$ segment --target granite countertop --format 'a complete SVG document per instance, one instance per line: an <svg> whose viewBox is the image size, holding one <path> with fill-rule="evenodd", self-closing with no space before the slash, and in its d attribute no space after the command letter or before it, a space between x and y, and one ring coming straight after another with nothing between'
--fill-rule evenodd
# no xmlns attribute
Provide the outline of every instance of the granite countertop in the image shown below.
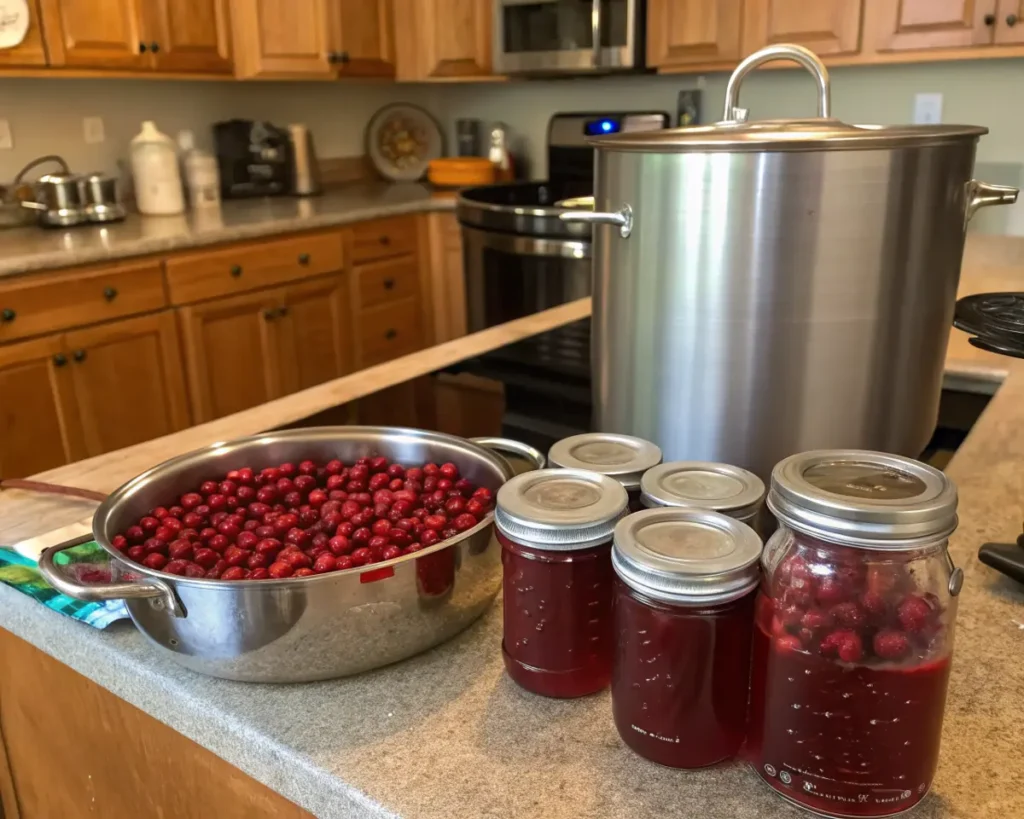
<svg viewBox="0 0 1024 819"><path fill-rule="evenodd" d="M350 185L317 197L280 197L225 201L220 208L193 212L185 215L156 217L132 214L125 221L104 226L82 226L65 229L30 227L0 230L0 276L186 249L219 243L265 237L276 234L324 228L382 217L435 210L452 210L455 198L448 194L438 194L421 184L390 184L381 182Z"/></svg>
<svg viewBox="0 0 1024 819"><path fill-rule="evenodd" d="M574 701L548 700L520 690L502 672L500 600L480 621L451 642L415 658L378 671L332 682L282 686L250 685L206 678L180 668L150 650L144 638L126 623L101 633L67 619L0 585L0 627L6 628L192 739L320 817L506 817L547 819L686 816L728 819L799 816L739 762L687 773L650 764L625 748L612 725L608 692ZM1024 362L1010 362L1008 377L946 471L959 485L961 522L951 542L952 557L965 573L940 765L933 791L912 815L918 818L1000 819L1024 815L1024 726L1017 718L1024 678L1024 588L977 562L977 546L988 540L1010 541L1019 531L1024 512Z"/></svg>

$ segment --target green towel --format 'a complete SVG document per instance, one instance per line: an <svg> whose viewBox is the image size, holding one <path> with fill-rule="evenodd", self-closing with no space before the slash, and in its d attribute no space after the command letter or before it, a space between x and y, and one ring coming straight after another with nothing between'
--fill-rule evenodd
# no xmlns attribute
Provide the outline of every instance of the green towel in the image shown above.
<svg viewBox="0 0 1024 819"><path fill-rule="evenodd" d="M52 588L40 574L36 562L4 547L0 547L0 581L35 599L49 608L101 630L111 623L129 616L123 600L114 600L103 602L85 602L67 596ZM56 556L55 563L64 567L71 563L75 565L74 573L78 580L85 582L110 582L109 558L106 552L94 541L65 550Z"/></svg>

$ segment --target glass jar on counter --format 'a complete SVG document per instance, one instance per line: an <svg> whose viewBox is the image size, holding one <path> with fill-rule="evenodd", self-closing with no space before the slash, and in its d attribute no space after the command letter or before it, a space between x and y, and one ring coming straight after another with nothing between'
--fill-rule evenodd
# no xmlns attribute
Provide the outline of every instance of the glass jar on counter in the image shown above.
<svg viewBox="0 0 1024 819"><path fill-rule="evenodd" d="M766 486L758 476L740 467L710 462L677 461L663 463L648 470L641 479L641 502L645 508L666 507L699 508L719 512L747 524L760 534L760 514Z"/></svg>
<svg viewBox="0 0 1024 819"><path fill-rule="evenodd" d="M612 478L584 470L568 469L548 469L526 472L505 483L497 492L495 518L498 539L502 546L503 578L503 658L510 677L523 688L541 695L566 698L586 695L604 689L610 680L613 649L613 572L610 559L612 532L627 507L627 492Z"/></svg>
<svg viewBox="0 0 1024 819"><path fill-rule="evenodd" d="M760 572L761 541L751 528L722 514L698 509L652 509L629 515L616 525L612 557L616 578L615 616L616 648L612 680L612 706L615 725L624 742L641 756L668 767L699 768L736 756L745 739L754 603Z"/></svg>
<svg viewBox="0 0 1024 819"><path fill-rule="evenodd" d="M780 523L763 556L764 575L758 597L751 686L751 717L746 754L757 772L782 796L819 814L841 817L882 817L906 811L920 801L929 789L936 768L952 651L957 598L963 573L953 567L946 541L956 526L957 489L940 471L906 457L863 451L816 451L792 456L775 466L767 504Z"/></svg>
<svg viewBox="0 0 1024 819"><path fill-rule="evenodd" d="M613 433L595 432L571 436L555 443L549 450L548 459L550 466L588 470L612 477L625 488L629 496L629 510L635 512L643 508L640 499L642 474L662 461L662 453L659 447L649 441L631 436Z"/></svg>

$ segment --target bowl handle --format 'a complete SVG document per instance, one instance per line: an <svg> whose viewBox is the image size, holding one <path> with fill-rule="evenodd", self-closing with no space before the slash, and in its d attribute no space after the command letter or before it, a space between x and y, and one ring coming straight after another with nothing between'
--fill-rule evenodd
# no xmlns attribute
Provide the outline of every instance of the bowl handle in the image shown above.
<svg viewBox="0 0 1024 819"><path fill-rule="evenodd" d="M491 451L501 454L514 454L532 463L535 469L543 469L546 465L546 457L537 449L525 443L500 437L476 437L469 439L470 442ZM510 469L509 479L514 476Z"/></svg>
<svg viewBox="0 0 1024 819"><path fill-rule="evenodd" d="M176 617L186 617L186 612L170 585L157 578L148 578L142 581L83 584L72 579L53 564L55 555L70 548L91 542L95 539L91 533L46 549L40 555L38 562L39 571L48 583L63 594L81 600L93 602L115 599L132 599L155 598L153 606L164 608Z"/></svg>

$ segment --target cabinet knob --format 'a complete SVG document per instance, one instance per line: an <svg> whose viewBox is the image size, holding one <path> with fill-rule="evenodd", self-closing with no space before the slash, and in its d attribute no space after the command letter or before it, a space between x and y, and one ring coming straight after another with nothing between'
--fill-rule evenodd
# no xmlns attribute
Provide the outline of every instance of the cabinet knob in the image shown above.
<svg viewBox="0 0 1024 819"><path fill-rule="evenodd" d="M142 53L146 53L146 52L148 48L147 44L143 42L139 42L139 52Z"/></svg>
<svg viewBox="0 0 1024 819"><path fill-rule="evenodd" d="M231 276L236 277L241 277L243 270L241 266L236 264L230 268L230 272Z"/></svg>
<svg viewBox="0 0 1024 819"><path fill-rule="evenodd" d="M338 54L338 62L343 64L347 64L350 60L348 53L345 51L343 51Z"/></svg>
<svg viewBox="0 0 1024 819"><path fill-rule="evenodd" d="M284 317L288 315L289 311L288 306L283 306L277 309L277 315L280 317Z"/></svg>
<svg viewBox="0 0 1024 819"><path fill-rule="evenodd" d="M333 64L337 63L339 60L339 56L338 52L331 51L327 53L327 59L328 63Z"/></svg>
<svg viewBox="0 0 1024 819"><path fill-rule="evenodd" d="M1014 14L1009 14L1006 18L1006 22L1009 27L1013 27L1017 24L1018 20L1018 16Z"/></svg>
<svg viewBox="0 0 1024 819"><path fill-rule="evenodd" d="M395 280L391 278L388 278L383 281L383 286L385 290L392 290L395 285Z"/></svg>
<svg viewBox="0 0 1024 819"><path fill-rule="evenodd" d="M263 312L263 318L268 321L273 320L277 315L279 311L272 309L265 309Z"/></svg>
<svg viewBox="0 0 1024 819"><path fill-rule="evenodd" d="M54 365L58 367L64 367L67 363L67 357L63 354L56 354L53 358Z"/></svg>
<svg viewBox="0 0 1024 819"><path fill-rule="evenodd" d="M151 53L155 53L159 52L160 48L159 44L156 42L152 42L150 46Z"/></svg>
<svg viewBox="0 0 1024 819"><path fill-rule="evenodd" d="M386 246L390 245L390 237L386 235L379 236L379 244Z"/></svg>
<svg viewBox="0 0 1024 819"><path fill-rule="evenodd" d="M83 349L78 349L73 352L73 358L75 362L80 362L84 361L87 357L87 351Z"/></svg>
<svg viewBox="0 0 1024 819"><path fill-rule="evenodd" d="M995 25L996 20L996 16L990 12L989 14L984 15L983 21L986 26L991 26Z"/></svg>
<svg viewBox="0 0 1024 819"><path fill-rule="evenodd" d="M103 295L105 299L109 302L113 301L117 297L118 293L117 289L112 287L106 287L103 291Z"/></svg>
<svg viewBox="0 0 1024 819"><path fill-rule="evenodd" d="M307 253L301 253L298 257L298 261L300 265L307 265L310 263L311 259L310 255Z"/></svg>
<svg viewBox="0 0 1024 819"><path fill-rule="evenodd" d="M393 328L389 328L385 333L385 338L388 340L392 340L396 338L398 334L397 330Z"/></svg>
<svg viewBox="0 0 1024 819"><path fill-rule="evenodd" d="M4 308L0 314L0 322L9 323L14 321L17 315L15 310L10 308Z"/></svg>

